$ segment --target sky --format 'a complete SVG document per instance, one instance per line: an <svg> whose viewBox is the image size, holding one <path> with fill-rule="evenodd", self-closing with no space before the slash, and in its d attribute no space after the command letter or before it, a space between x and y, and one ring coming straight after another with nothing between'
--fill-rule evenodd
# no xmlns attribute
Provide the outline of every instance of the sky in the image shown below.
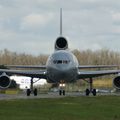
<svg viewBox="0 0 120 120"><path fill-rule="evenodd" d="M93 51L101 49L107 49L120 52L120 0L0 0L0 50L7 49L13 52L31 54L35 55L44 54L51 54L54 50L54 45L55 41L59 35L59 12L61 7L63 10L63 34L68 40L69 44L69 48L72 50L76 49L81 50L91 49Z"/></svg>

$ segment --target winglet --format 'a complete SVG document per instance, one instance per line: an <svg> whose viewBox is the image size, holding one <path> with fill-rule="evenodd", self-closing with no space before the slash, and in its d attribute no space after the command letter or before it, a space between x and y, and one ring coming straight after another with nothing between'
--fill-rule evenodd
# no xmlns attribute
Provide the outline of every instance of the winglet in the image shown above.
<svg viewBox="0 0 120 120"><path fill-rule="evenodd" d="M60 8L60 36L62 36L62 8Z"/></svg>

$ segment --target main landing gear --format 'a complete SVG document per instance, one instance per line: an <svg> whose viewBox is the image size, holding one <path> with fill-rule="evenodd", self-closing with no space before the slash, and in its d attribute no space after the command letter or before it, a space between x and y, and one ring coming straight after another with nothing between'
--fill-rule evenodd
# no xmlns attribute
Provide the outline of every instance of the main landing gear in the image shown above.
<svg viewBox="0 0 120 120"><path fill-rule="evenodd" d="M91 94L92 92L93 96L96 96L96 89L93 89L93 79L91 77L88 82L87 80L88 84L89 82L90 88L88 89L86 89L85 93L86 91L86 96L89 96L90 92Z"/></svg>
<svg viewBox="0 0 120 120"><path fill-rule="evenodd" d="M27 89L26 93L28 97L29 95L30 97L31 92L32 93L35 95L33 96L37 96L37 89L36 88L34 90L30 89Z"/></svg>
<svg viewBox="0 0 120 120"><path fill-rule="evenodd" d="M31 96L29 95L33 93L35 97L36 95L37 97L38 92L36 87L34 90L33 86L34 82L33 83L33 78L31 78L31 83L30 88L29 90L28 88L26 92L27 96Z"/></svg>
<svg viewBox="0 0 120 120"><path fill-rule="evenodd" d="M65 83L60 83L59 86L59 94L60 96L63 95L65 96Z"/></svg>

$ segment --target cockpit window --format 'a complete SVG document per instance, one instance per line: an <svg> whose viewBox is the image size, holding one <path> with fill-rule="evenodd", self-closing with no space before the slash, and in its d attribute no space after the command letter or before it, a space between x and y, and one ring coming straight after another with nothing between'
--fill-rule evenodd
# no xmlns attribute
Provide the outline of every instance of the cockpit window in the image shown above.
<svg viewBox="0 0 120 120"><path fill-rule="evenodd" d="M54 60L53 63L56 64L67 64L71 61L69 60Z"/></svg>
<svg viewBox="0 0 120 120"><path fill-rule="evenodd" d="M58 64L62 64L62 60L58 60L57 63Z"/></svg>

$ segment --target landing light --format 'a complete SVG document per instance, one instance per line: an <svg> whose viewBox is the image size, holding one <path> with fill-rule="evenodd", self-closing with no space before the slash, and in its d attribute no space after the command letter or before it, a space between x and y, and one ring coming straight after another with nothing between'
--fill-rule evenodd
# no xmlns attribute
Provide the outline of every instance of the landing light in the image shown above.
<svg viewBox="0 0 120 120"><path fill-rule="evenodd" d="M58 86L62 87L65 87L65 84L61 84Z"/></svg>
<svg viewBox="0 0 120 120"><path fill-rule="evenodd" d="M46 74L46 72L43 73Z"/></svg>

